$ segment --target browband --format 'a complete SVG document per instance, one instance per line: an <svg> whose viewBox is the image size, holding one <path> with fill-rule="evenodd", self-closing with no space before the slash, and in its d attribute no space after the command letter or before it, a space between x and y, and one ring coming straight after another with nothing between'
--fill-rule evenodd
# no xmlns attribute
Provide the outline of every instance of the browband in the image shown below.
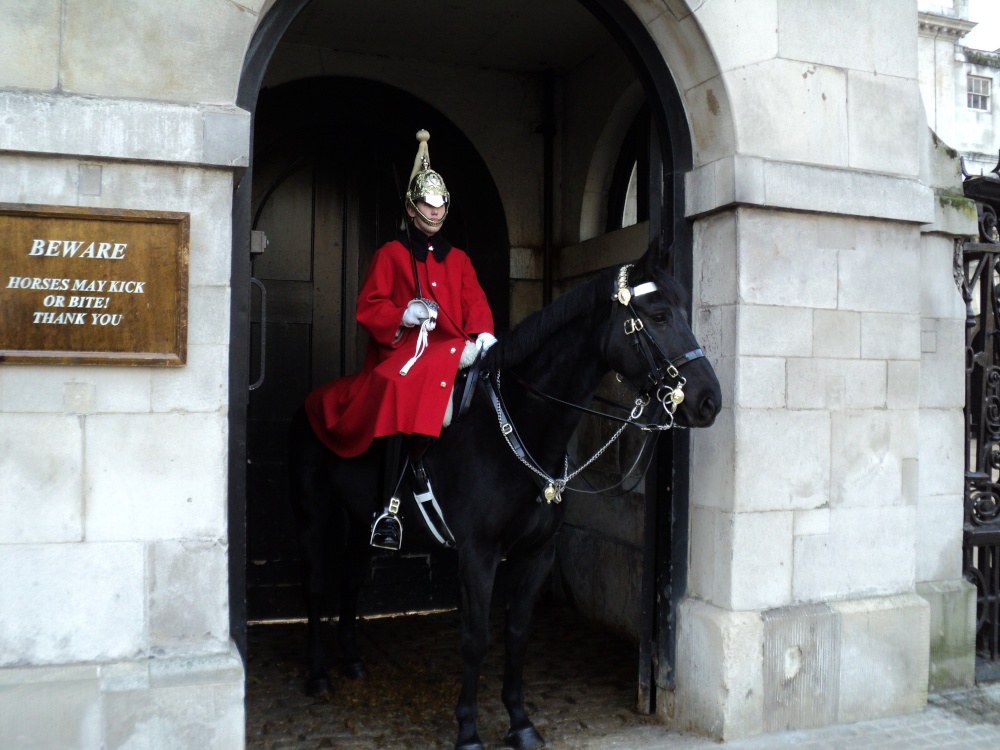
<svg viewBox="0 0 1000 750"><path fill-rule="evenodd" d="M645 282L637 286L632 289L632 296L635 297L641 296L656 291L658 288L654 282L648 281L650 282Z"/></svg>

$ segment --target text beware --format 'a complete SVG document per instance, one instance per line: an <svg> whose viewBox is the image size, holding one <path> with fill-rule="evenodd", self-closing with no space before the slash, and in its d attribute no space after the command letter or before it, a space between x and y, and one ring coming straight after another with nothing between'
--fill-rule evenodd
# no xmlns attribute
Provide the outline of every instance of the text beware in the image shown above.
<svg viewBox="0 0 1000 750"><path fill-rule="evenodd" d="M84 249L85 241L63 240L48 240L35 238L29 250L29 255L33 256L56 257L65 257L87 259L120 260L125 258L126 243L90 242Z"/></svg>

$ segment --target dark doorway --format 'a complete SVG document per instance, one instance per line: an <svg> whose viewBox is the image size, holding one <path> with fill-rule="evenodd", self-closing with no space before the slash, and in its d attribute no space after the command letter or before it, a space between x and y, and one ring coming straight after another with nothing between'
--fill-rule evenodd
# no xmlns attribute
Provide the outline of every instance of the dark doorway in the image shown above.
<svg viewBox="0 0 1000 750"><path fill-rule="evenodd" d="M501 330L508 317L509 246L503 209L496 189L479 155L455 127L421 101L394 87L350 78L317 78L288 84L260 93L255 126L252 228L267 235L267 249L251 258L255 292L251 316L251 387L247 415L247 615L251 622L304 616L298 584L298 561L287 493L287 430L291 416L315 386L359 369L368 340L355 323L355 300L374 249L396 235L402 215L402 201L416 149L415 132L422 127L431 131L431 164L447 181L454 200L444 233L472 256ZM377 555L361 607L364 614L427 610L455 605L454 565L445 551Z"/></svg>

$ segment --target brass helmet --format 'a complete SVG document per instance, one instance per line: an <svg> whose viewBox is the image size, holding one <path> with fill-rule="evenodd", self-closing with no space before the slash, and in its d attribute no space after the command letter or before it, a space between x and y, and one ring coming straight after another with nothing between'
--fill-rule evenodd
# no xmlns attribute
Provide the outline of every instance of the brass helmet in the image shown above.
<svg viewBox="0 0 1000 750"><path fill-rule="evenodd" d="M428 225L435 226L442 224L447 216L450 200L450 195L440 174L430 168L428 149L427 144L430 136L427 130L421 130L416 133L416 138L419 144L405 200L406 205L412 208ZM436 220L431 220L421 212L417 204L420 200L436 207L445 206L445 211L441 218Z"/></svg>

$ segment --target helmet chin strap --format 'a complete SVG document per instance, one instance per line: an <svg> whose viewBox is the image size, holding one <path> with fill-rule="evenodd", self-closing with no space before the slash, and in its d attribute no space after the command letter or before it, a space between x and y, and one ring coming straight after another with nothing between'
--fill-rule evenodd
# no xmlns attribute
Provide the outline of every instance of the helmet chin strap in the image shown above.
<svg viewBox="0 0 1000 750"><path fill-rule="evenodd" d="M444 205L445 210L440 219L435 220L431 219L424 214L413 200L409 200L409 205L412 209L424 222L430 226L441 226L447 217L449 206L447 202Z"/></svg>

